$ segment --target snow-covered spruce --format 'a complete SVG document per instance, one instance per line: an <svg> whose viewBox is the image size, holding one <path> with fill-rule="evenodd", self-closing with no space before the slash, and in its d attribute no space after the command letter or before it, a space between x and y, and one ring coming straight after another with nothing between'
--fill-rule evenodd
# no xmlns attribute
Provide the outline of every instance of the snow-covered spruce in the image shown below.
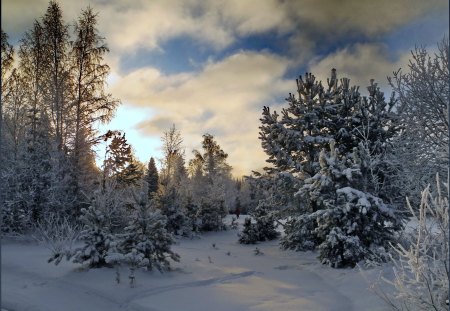
<svg viewBox="0 0 450 311"><path fill-rule="evenodd" d="M158 211L152 210L148 200L148 195L144 190L138 194L134 192L134 199L133 208L129 223L125 229L125 233L120 235L118 244L116 244L116 248L112 250L106 259L109 262L123 262L128 265L133 269L143 267L149 270L156 268L161 271L166 270L170 268L170 260L179 261L179 256L171 250L171 246L175 241L172 235L166 229L166 224L167 218Z"/></svg>
<svg viewBox="0 0 450 311"><path fill-rule="evenodd" d="M252 221L250 217L246 217L244 221L244 223L242 232L238 233L239 240L239 243L244 244L255 244L258 242L259 238L256 226L256 224L252 223Z"/></svg>
<svg viewBox="0 0 450 311"><path fill-rule="evenodd" d="M280 235L276 230L275 222L275 218L273 213L270 209L266 202L261 202L256 208L252 215L255 220L255 224L251 222L251 218L246 218L244 223L244 227L242 232L238 234L239 238L239 243L244 244L254 244L260 241L267 241L275 239Z"/></svg>
<svg viewBox="0 0 450 311"><path fill-rule="evenodd" d="M178 235L189 235L192 230L189 223L189 220L186 215L186 212L182 205L182 196L180 195L180 191L177 190L178 186L172 185L167 185L165 186L161 186L161 188L156 196L156 200L158 208L161 212L167 219L166 224L166 229L171 233Z"/></svg>
<svg viewBox="0 0 450 311"><path fill-rule="evenodd" d="M121 192L116 188L116 184L113 181L106 183L105 188L96 192L91 205L86 209L82 209L80 219L84 226L79 238L84 242L83 246L74 250L68 257L73 257L73 262L86 264L90 267L100 267L108 265L105 259L112 244L116 239L116 235L120 232L124 225L125 214L123 210L124 204L121 198Z"/></svg>
<svg viewBox="0 0 450 311"><path fill-rule="evenodd" d="M219 231L227 228L223 222L223 217L227 214L224 210L223 203L222 201L217 202L216 200L210 200L210 198L205 198L207 199L201 201L199 209L200 227L201 231Z"/></svg>

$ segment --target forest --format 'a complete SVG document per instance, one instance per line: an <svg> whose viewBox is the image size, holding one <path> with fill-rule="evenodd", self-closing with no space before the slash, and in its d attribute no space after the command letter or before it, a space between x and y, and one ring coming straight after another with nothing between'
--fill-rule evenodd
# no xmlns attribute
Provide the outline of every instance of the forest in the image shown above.
<svg viewBox="0 0 450 311"><path fill-rule="evenodd" d="M448 37L443 37L432 52L418 45L412 52L408 67L394 72L387 78L393 94L388 99L374 80L368 81L368 87L360 89L332 68L327 81L318 81L312 73L301 75L292 85L297 88L287 95L284 106L278 111L270 107L262 107L258 138L267 157L265 170L250 172L242 178L233 177L227 153L220 145L220 138L208 133L199 133L201 148L188 155L183 144L183 133L174 125L161 134L162 159L150 158L147 163L139 162L124 132L112 128L104 133L97 132L98 124L108 124L122 101L105 91L110 68L104 59L109 50L106 40L97 28L99 15L90 7L81 11L74 26L65 22L61 5L51 0L46 11L23 36L17 49L8 43L8 33L1 31L0 179L1 230L3 238L12 239L28 236L51 247L48 263L59 264L66 260L90 268L127 266L133 282L137 270L170 271L173 264L182 259L173 246L206 233L240 229L234 241L244 245L264 245L265 241L278 241L280 251L312 251L320 264L335 268L371 267L391 263L396 274L391 282L397 294L384 297L393 310L446 310L449 293L448 187L449 145L449 46Z"/></svg>

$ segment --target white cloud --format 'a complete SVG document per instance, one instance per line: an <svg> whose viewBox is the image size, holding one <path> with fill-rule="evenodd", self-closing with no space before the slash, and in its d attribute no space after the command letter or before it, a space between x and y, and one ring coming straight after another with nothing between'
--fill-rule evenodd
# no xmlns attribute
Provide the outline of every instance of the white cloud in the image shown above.
<svg viewBox="0 0 450 311"><path fill-rule="evenodd" d="M187 74L165 75L153 68L142 68L122 77L113 87L114 94L122 99L125 103L142 107L153 107L156 116L139 124L142 134L159 137L173 122L182 132L189 157L191 149L199 147L202 134L208 132L214 135L225 151L229 153L229 163L236 168L235 173L248 173L253 169L258 169L263 166L266 158L261 149L258 137L259 116L263 105L282 100L294 86L292 82L283 80L283 76L290 64L288 60L272 54L241 51L219 62L207 64L198 74Z"/></svg>

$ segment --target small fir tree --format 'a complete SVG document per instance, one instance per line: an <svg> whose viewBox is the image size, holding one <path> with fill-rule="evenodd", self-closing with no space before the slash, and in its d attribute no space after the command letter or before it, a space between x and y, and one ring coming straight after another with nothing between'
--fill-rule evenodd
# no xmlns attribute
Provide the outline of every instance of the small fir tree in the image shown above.
<svg viewBox="0 0 450 311"><path fill-rule="evenodd" d="M250 217L246 217L244 221L244 226L242 231L238 235L239 239L239 243L244 244L256 244L259 240L259 235L257 229L256 224L252 223L251 219Z"/></svg>
<svg viewBox="0 0 450 311"><path fill-rule="evenodd" d="M73 257L73 262L87 264L91 267L96 268L109 265L106 260L107 255L117 238L117 235L124 226L124 222L125 214L123 210L124 205L121 199L121 195L115 188L115 183L107 183L107 187L103 190L97 191L94 196L91 206L89 208L80 210L82 214L80 218L84 226L79 238L85 243L82 247L75 249L69 258Z"/></svg>
<svg viewBox="0 0 450 311"><path fill-rule="evenodd" d="M158 211L153 211L149 204L147 193L142 192L138 194L134 193L134 200L133 209L129 224L125 229L120 248L120 252L124 255L125 260L132 268L145 267L149 270L155 268L162 271L170 268L169 258L175 261L179 261L179 255L171 250L171 245L175 243L173 236L166 230L166 226L167 218Z"/></svg>

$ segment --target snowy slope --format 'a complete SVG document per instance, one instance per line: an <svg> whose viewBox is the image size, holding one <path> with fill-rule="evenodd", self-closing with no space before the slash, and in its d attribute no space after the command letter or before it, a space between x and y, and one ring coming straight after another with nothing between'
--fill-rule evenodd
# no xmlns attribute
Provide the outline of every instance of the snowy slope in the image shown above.
<svg viewBox="0 0 450 311"><path fill-rule="evenodd" d="M347 269L335 270L319 264L314 253L280 251L277 240L256 245L264 254L254 255L255 246L237 244L236 229L223 232L207 233L196 239L180 239L178 244L174 248L181 256L181 262L173 264L174 270L166 273L139 271L136 275L136 288L130 288L128 281L128 269L121 268L121 284L115 284L115 270L106 268L87 271L77 265L64 261L58 266L47 264L48 250L42 246L28 243L7 241L2 244L2 307L13 311L30 310L60 311L65 310L139 310L158 311L162 310L179 311L271 310L388 310L383 302L368 289L369 285L357 269ZM365 271L365 276L370 279L376 279L379 269Z"/></svg>

